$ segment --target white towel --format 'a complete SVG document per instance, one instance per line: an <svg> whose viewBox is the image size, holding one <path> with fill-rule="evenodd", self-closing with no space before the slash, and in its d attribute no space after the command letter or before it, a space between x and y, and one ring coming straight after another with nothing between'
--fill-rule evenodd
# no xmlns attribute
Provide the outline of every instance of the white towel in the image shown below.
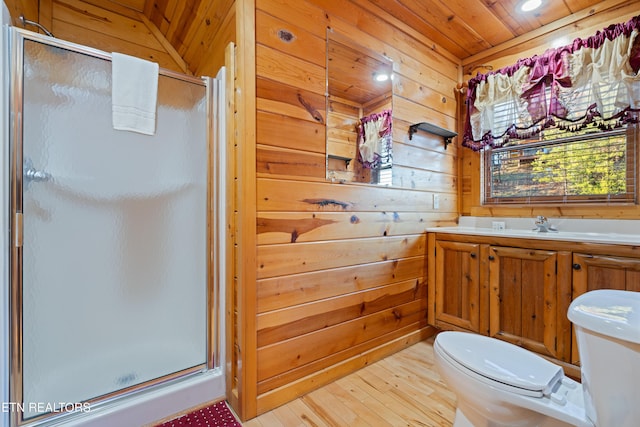
<svg viewBox="0 0 640 427"><path fill-rule="evenodd" d="M155 135L156 119L158 80L159 67L157 63L114 52L112 56L112 117L114 129L131 131L149 135Z"/></svg>

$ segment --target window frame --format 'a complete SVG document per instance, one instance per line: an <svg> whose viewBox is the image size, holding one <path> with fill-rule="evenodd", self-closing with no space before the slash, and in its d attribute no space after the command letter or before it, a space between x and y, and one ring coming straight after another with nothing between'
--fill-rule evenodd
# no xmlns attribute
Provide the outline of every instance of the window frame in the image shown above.
<svg viewBox="0 0 640 427"><path fill-rule="evenodd" d="M505 151L512 149L525 149L529 147L533 148L537 146L553 144L553 141L538 141L494 148L488 147L481 150L480 173L480 183L481 205L489 207L496 206L520 206L545 205L578 206L589 204L605 206L610 205L638 205L638 185L640 178L640 171L638 166L639 154L639 127L638 123L628 123L623 131L599 132L587 136L581 135L559 138L555 144L567 144L583 142L609 135L614 136L620 134L626 134L626 173L627 191L620 195L614 195L546 196L500 197L491 197L491 170L492 155L496 150Z"/></svg>

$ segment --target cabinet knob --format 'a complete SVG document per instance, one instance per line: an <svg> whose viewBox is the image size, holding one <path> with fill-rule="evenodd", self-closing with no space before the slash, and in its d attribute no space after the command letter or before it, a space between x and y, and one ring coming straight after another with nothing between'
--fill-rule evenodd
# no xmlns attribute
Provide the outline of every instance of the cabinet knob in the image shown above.
<svg viewBox="0 0 640 427"><path fill-rule="evenodd" d="M475 258L476 257L476 253L471 252L470 255L471 258Z"/></svg>
<svg viewBox="0 0 640 427"><path fill-rule="evenodd" d="M581 270L581 264L577 263L574 263L572 266L574 270Z"/></svg>
<svg viewBox="0 0 640 427"><path fill-rule="evenodd" d="M492 255L489 255L488 258L491 262L492 261L496 258Z"/></svg>

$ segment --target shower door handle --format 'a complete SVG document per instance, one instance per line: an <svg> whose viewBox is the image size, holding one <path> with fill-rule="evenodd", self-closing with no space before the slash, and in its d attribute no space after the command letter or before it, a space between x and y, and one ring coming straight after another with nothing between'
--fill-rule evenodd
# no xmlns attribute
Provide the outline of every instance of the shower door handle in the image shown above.
<svg viewBox="0 0 640 427"><path fill-rule="evenodd" d="M47 172L34 168L31 158L26 158L23 165L23 169L24 189L27 190L30 183L33 182L44 182L52 180L52 175Z"/></svg>

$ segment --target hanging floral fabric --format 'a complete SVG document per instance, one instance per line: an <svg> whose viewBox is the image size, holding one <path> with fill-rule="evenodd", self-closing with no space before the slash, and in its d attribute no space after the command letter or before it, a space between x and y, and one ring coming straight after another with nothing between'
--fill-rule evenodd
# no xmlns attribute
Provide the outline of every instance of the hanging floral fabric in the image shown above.
<svg viewBox="0 0 640 427"><path fill-rule="evenodd" d="M625 23L612 25L585 39L575 39L571 45L548 50L542 55L518 60L516 64L484 75L479 74L469 81L466 104L467 114L462 145L477 151L487 146L502 146L511 139L528 139L543 129L554 126L574 132L592 124L605 131L632 122L638 122L640 111L640 36L640 15Z"/></svg>
<svg viewBox="0 0 640 427"><path fill-rule="evenodd" d="M390 162L392 142L392 110L385 110L379 113L375 113L360 119L360 123L358 127L358 158L365 168L372 169L379 167L382 163L386 163Z"/></svg>

